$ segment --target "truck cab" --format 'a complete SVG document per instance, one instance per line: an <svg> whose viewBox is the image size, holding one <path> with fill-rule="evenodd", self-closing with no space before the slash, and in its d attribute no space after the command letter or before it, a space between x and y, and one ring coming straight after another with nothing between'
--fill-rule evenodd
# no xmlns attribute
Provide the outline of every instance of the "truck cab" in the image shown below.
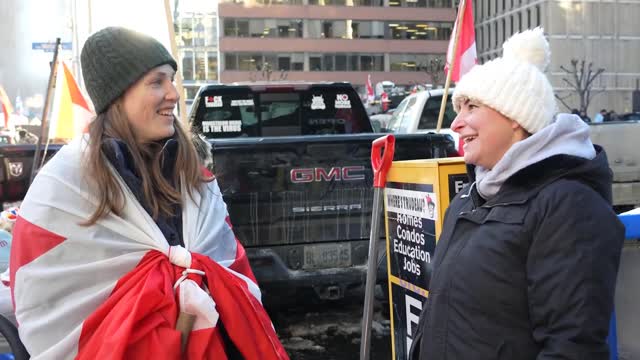
<svg viewBox="0 0 640 360"><path fill-rule="evenodd" d="M437 128L438 116L440 110L444 89L435 89L422 91L409 95L402 101L394 112L383 131L392 132L396 134L405 134L426 133L435 132ZM440 132L451 136L455 144L459 145L458 134L450 130L451 124L455 118L456 114L452 106L451 98L453 94L454 89L449 89L443 120ZM461 151L461 147L457 150Z"/></svg>

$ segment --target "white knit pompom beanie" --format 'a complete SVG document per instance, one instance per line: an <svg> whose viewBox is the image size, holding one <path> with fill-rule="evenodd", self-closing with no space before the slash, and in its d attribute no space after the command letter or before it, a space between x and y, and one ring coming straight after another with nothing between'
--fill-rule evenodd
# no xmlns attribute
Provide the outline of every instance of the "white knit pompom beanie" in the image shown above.
<svg viewBox="0 0 640 360"><path fill-rule="evenodd" d="M483 104L490 107L517 122L530 133L535 133L549 124L558 110L552 87L544 72L550 61L550 49L541 27L516 33L503 44L503 56L483 64L474 66L456 85L453 97L454 110L459 113L461 104L466 98L478 101Z"/></svg>

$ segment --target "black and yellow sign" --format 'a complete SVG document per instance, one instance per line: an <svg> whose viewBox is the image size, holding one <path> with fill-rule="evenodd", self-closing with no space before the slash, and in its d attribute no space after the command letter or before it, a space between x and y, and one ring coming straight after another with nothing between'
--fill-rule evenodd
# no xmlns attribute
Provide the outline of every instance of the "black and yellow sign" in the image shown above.
<svg viewBox="0 0 640 360"><path fill-rule="evenodd" d="M397 360L407 359L424 300L428 295L428 283L430 276L430 265L434 252L437 238L441 231L444 213L451 200L466 182L466 170L462 158L449 158L447 159L417 160L393 162L387 177L384 200L385 210L389 288L391 313L392 344L393 358Z"/></svg>

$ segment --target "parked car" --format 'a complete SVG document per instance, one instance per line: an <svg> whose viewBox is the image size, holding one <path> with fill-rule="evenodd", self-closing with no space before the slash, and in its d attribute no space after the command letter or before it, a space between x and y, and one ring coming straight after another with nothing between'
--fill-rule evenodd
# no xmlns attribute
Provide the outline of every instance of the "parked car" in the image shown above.
<svg viewBox="0 0 640 360"><path fill-rule="evenodd" d="M618 116L618 120L621 121L636 120L640 120L640 112L632 112L630 113L622 114Z"/></svg>
<svg viewBox="0 0 640 360"><path fill-rule="evenodd" d="M386 131L398 134L435 133L437 128L438 116L440 110L444 89L435 89L417 92L406 97L400 104L389 120ZM453 93L453 89L449 89L443 120L440 132L449 135L457 146L460 147L458 135L450 129L451 124L455 118L456 114L452 106L451 98Z"/></svg>
<svg viewBox="0 0 640 360"><path fill-rule="evenodd" d="M397 108L392 108L383 113L379 114L371 115L370 118L371 123L374 130L374 131L379 132L383 130L381 129L386 129L392 116L396 109Z"/></svg>

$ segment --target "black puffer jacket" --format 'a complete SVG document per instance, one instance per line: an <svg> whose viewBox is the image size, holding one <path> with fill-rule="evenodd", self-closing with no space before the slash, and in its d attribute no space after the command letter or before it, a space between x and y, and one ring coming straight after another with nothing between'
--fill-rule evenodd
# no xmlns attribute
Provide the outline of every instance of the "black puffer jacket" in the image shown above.
<svg viewBox="0 0 640 360"><path fill-rule="evenodd" d="M608 359L607 337L621 250L624 238L624 229L611 207L611 174L604 151L596 146L597 156L592 160L564 155L557 155L520 170L506 181L496 196L485 203L473 186L460 192L452 202L445 216L443 230L435 251L429 297L423 311L411 354L413 359L442 360L465 359L581 359Z"/></svg>

